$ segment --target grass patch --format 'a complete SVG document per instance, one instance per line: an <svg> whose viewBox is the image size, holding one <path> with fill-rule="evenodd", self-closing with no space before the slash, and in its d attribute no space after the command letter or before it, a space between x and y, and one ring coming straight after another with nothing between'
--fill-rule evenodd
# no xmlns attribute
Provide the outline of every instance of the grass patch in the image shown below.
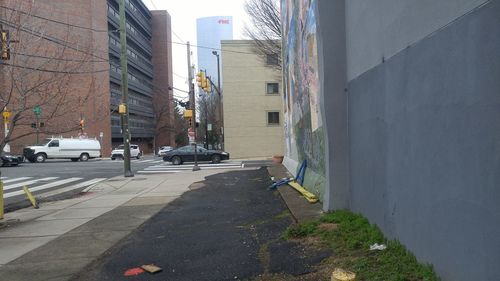
<svg viewBox="0 0 500 281"><path fill-rule="evenodd" d="M288 210L284 210L284 211L274 216L273 219L275 221L290 217L290 214Z"/></svg>
<svg viewBox="0 0 500 281"><path fill-rule="evenodd" d="M357 276L356 280L366 280L375 281L379 280L390 281L435 281L440 280L435 274L431 266L418 263L414 255L409 252L406 248L397 241L386 239L376 225L371 225L367 219L362 216L346 211L335 211L324 215L318 220L294 225L287 230L283 236L287 239L301 239L308 236L318 237L321 244L329 246L335 252L335 258L330 261L333 265L355 272ZM369 251L369 246L375 243L387 245L387 249L382 251Z"/></svg>

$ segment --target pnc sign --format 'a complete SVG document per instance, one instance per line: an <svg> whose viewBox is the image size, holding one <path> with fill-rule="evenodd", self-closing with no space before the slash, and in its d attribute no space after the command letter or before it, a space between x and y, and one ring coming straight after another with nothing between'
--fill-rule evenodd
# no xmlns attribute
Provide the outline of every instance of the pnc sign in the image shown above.
<svg viewBox="0 0 500 281"><path fill-rule="evenodd" d="M216 22L218 22L218 24L230 24L230 20L228 19L220 19Z"/></svg>

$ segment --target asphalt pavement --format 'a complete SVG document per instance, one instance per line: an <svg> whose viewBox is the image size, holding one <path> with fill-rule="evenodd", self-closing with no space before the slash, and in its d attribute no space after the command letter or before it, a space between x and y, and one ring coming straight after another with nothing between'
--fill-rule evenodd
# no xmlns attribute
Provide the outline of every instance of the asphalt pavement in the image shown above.
<svg viewBox="0 0 500 281"><path fill-rule="evenodd" d="M270 180L266 168L224 172L210 176L204 181L191 185L190 190L169 204L144 224L80 272L73 280L77 281L94 280L187 280L218 280L242 280L255 278L261 275L271 273L281 273L299 275L311 271L313 265L318 263L330 253L304 254L300 245L285 241L281 237L286 228L294 221L278 192L269 190ZM130 277L124 277L126 271L145 264L154 264L162 268L162 272L155 274L144 273Z"/></svg>

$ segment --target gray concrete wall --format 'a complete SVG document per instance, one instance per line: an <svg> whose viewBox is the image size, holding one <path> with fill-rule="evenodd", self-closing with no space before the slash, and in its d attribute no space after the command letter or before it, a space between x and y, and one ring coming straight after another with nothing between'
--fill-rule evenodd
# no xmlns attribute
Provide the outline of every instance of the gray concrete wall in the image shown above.
<svg viewBox="0 0 500 281"><path fill-rule="evenodd" d="M419 41L430 34L447 25L454 20L486 2L487 0L381 0L374 1L359 0L349 0L346 4L348 78L350 80L381 63L383 56L386 60L407 47Z"/></svg>
<svg viewBox="0 0 500 281"><path fill-rule="evenodd" d="M321 82L320 102L322 117L326 125L325 130L326 176L326 185L323 203L323 210L344 209L349 209L349 152L347 99L346 86L346 55L345 0L318 0L317 10L318 50L320 80ZM329 11L326 15L318 11Z"/></svg>
<svg viewBox="0 0 500 281"><path fill-rule="evenodd" d="M500 1L494 0L464 16L371 69L349 82L349 108L351 207L353 211L363 213L389 236L398 239L423 261L432 263L443 280L463 281L470 280L500 280L500 150ZM361 33L356 35L359 42L367 35L366 43L357 50L350 50L351 65L357 65L351 76L369 67L379 45L371 45L371 34ZM389 40L388 37L400 19L409 13L387 4L397 1L377 1L378 8L369 12L373 20L390 21L382 16L375 16L381 8L388 9L399 16L392 19L393 25L384 27L387 35L376 39L391 41L383 44L402 47L401 39ZM433 3L465 3L471 5L482 1L418 1L434 7ZM427 21L442 22L429 15L418 20L425 27ZM400 21L401 30L412 30L413 25ZM326 57L325 65L335 63ZM327 128L337 127L328 121ZM367 25L372 21L368 20L358 25ZM369 49L363 56L362 48ZM348 17L348 23L354 19ZM417 30L417 34L426 35ZM436 17L440 16L438 8ZM407 3L417 1L401 1Z"/></svg>

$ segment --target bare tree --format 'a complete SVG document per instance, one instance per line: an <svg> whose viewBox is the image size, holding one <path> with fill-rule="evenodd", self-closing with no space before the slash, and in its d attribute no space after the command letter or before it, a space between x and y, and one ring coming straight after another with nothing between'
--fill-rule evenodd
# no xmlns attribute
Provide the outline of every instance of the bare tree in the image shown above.
<svg viewBox="0 0 500 281"><path fill-rule="evenodd" d="M0 110L10 112L9 132L0 141L0 152L8 143L36 133L31 127L34 122L38 128L41 120L45 125L41 130L44 135L61 134L78 131L79 125L78 120L84 118L87 124L97 120L85 117L85 113L94 105L93 112L100 111L93 116L109 117L109 109L101 108L89 102L92 94L95 98L101 93L92 92L95 88L95 75L101 72L107 72L109 68L107 56L92 49L92 33L96 30L85 30L50 18L46 11L43 11L44 16L39 16L37 3L33 1L17 1L9 0L1 2L0 11L0 24L5 30L9 30L11 42L9 42L11 59L0 62ZM41 119L36 118L34 108L43 108Z"/></svg>
<svg viewBox="0 0 500 281"><path fill-rule="evenodd" d="M256 47L256 52L267 57L269 55L274 57L277 61L277 67L281 68L281 24L279 0L248 0L245 4L245 10L249 16L251 21L251 27L245 26L244 31L248 37L255 41Z"/></svg>
<svg viewBox="0 0 500 281"><path fill-rule="evenodd" d="M219 147L221 145L221 141L219 132L221 123L218 120L218 95L214 91L207 93L201 91L198 99L197 100L197 109L198 115L200 122L199 126L197 130L197 136L198 140L204 140L205 146L213 148ZM208 128L211 127L211 130Z"/></svg>
<svg viewBox="0 0 500 281"><path fill-rule="evenodd" d="M179 107L175 107L174 110L174 116L175 138L175 143L177 147L188 145L189 142L188 137L188 125Z"/></svg>

